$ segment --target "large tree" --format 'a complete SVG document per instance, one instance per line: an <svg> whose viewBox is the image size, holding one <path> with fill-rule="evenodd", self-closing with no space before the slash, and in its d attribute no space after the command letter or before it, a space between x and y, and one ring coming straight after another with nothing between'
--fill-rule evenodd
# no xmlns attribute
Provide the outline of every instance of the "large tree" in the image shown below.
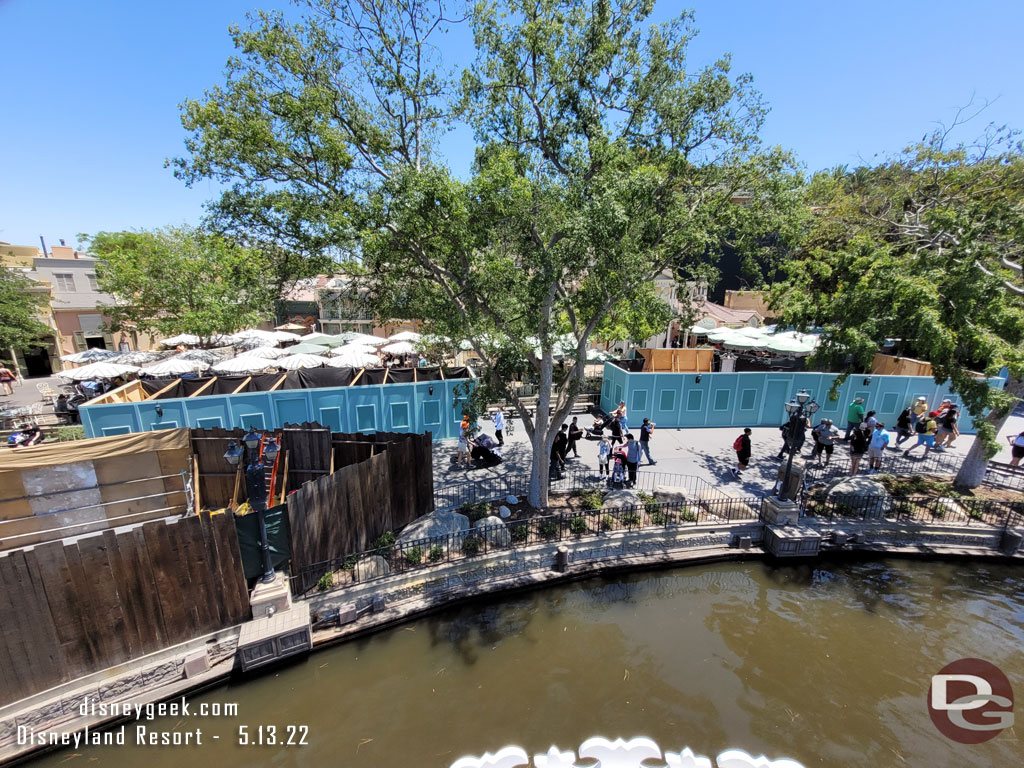
<svg viewBox="0 0 1024 768"><path fill-rule="evenodd" d="M47 299L44 294L33 290L33 283L17 271L0 266L0 356L5 356L8 351L16 348L20 349L40 343L41 338L53 337L54 330L37 319L46 311Z"/></svg>
<svg viewBox="0 0 1024 768"><path fill-rule="evenodd" d="M645 26L655 4L650 0L510 0L500 7L490 1L448 10L444 4L414 0L306 0L309 12L301 23L289 23L280 15L260 14L250 29L232 31L241 54L230 62L226 84L183 108L190 156L176 163L186 181L211 176L234 185L218 209L249 226L267 209L289 221L295 249L351 245L368 270L361 287L368 290L382 319L401 317L426 319L438 336L468 340L485 365L476 398L503 396L513 402L533 443L530 503L546 504L549 448L582 383L586 349L595 331L620 321L644 301L653 277L670 266L682 277L701 275L726 240L759 251L765 247L757 226L792 204L794 181L786 154L761 149L757 137L765 111L747 76L733 77L727 56L706 67L693 66L685 56L693 30L689 13L663 25ZM479 58L456 85L446 78L431 41L449 22L469 13ZM470 178L455 179L435 153L433 139L457 118L470 123L479 142ZM537 419L529 414L511 384L525 375L538 383ZM556 377L555 353L569 347L571 366Z"/></svg>
<svg viewBox="0 0 1024 768"><path fill-rule="evenodd" d="M956 480L962 486L975 487L982 481L987 460L997 451L995 436L1024 387L1024 282L1021 278L1021 256L1024 249L1024 156L1016 132L991 128L978 140L964 145L950 138L961 125L959 119L893 158L872 166L817 174L809 185L808 201L815 206L817 222L797 255L787 266L789 281L778 287L774 299L785 321L801 326L824 326L824 342L817 352L817 360L835 371L869 371L872 357L886 340L896 339L897 353L931 361L936 382L950 382L975 420L978 436ZM991 387L988 380L1006 368L1011 378L1005 389Z"/></svg>
<svg viewBox="0 0 1024 768"><path fill-rule="evenodd" d="M219 235L186 227L171 227L152 231L101 232L87 239L90 252L101 260L97 268L99 289L114 296L115 303L101 308L115 330L130 322L140 331L165 337L182 333L194 334L202 339L203 346L209 346L216 336L256 325L270 316L277 291L263 254L243 247Z"/></svg>

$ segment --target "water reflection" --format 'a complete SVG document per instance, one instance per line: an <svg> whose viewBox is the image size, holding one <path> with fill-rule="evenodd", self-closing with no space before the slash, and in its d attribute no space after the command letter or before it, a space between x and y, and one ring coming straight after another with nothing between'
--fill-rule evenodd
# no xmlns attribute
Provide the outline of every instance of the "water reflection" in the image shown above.
<svg viewBox="0 0 1024 768"><path fill-rule="evenodd" d="M315 655L305 662L248 683L226 686L197 697L196 701L239 702L238 720L204 723L223 740L192 751L115 748L83 750L73 761L160 768L199 758L225 768L268 764L284 766L447 766L458 756L495 750L509 743L544 752L552 744L571 749L590 736L650 736L666 750L689 746L706 755L736 746L754 754L789 755L811 766L944 766L1021 764L1021 745L1010 731L979 747L960 747L940 737L928 718L924 700L931 675L956 657L979 656L999 665L1015 683L1024 680L1024 583L1021 571L1010 567L877 561L776 567L743 563L597 579L557 589L516 596L496 604L472 604ZM308 723L311 745L305 748L248 750L233 745L238 724ZM39 761L40 766L55 766L71 756L65 751Z"/></svg>

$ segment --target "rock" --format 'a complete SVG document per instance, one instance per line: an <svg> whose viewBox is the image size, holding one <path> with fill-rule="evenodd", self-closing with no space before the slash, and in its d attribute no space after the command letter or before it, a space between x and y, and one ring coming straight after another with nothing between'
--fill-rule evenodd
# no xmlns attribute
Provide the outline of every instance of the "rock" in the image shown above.
<svg viewBox="0 0 1024 768"><path fill-rule="evenodd" d="M511 514L511 510L506 506L503 505L499 507L499 514L500 518L505 519L509 518Z"/></svg>
<svg viewBox="0 0 1024 768"><path fill-rule="evenodd" d="M687 491L685 488L672 486L662 486L660 485L655 487L654 494L658 502L683 502L687 501Z"/></svg>
<svg viewBox="0 0 1024 768"><path fill-rule="evenodd" d="M513 495L508 495L505 500L509 505L516 505L518 502L518 498Z"/></svg>
<svg viewBox="0 0 1024 768"><path fill-rule="evenodd" d="M891 513L893 506L893 500L883 484L875 478L871 477L854 476L854 477L839 478L830 482L826 488L826 499L833 504L835 514L852 513L867 519L884 517Z"/></svg>
<svg viewBox="0 0 1024 768"><path fill-rule="evenodd" d="M602 508L609 509L623 509L642 505L636 491L632 489L616 489L610 491L603 497L602 504Z"/></svg>
<svg viewBox="0 0 1024 768"><path fill-rule="evenodd" d="M691 501L695 501L710 515L720 520L749 519L757 518L759 511L749 506L736 489L726 488L718 489L708 486L694 493Z"/></svg>
<svg viewBox="0 0 1024 768"><path fill-rule="evenodd" d="M397 538L397 544L406 544L424 539L446 536L469 530L470 526L469 519L466 515L452 511L435 511L416 519L406 526Z"/></svg>
<svg viewBox="0 0 1024 768"><path fill-rule="evenodd" d="M382 556L373 555L359 561L356 565L354 570L355 580L361 582L388 575L390 574L390 568L386 560Z"/></svg>
<svg viewBox="0 0 1024 768"><path fill-rule="evenodd" d="M474 527L481 530L481 535L491 544L501 547L505 547L509 545L511 541L510 534L506 527L504 522L497 516L488 516L476 522Z"/></svg>

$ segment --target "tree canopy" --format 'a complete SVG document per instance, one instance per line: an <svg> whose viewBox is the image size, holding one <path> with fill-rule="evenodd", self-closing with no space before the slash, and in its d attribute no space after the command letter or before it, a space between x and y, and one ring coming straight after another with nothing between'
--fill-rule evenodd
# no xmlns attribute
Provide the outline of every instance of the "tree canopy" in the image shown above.
<svg viewBox="0 0 1024 768"><path fill-rule="evenodd" d="M581 385L587 344L595 332L640 319L653 277L669 266L682 278L705 275L724 242L763 256L772 246L765 236L794 205L799 181L785 152L764 149L757 138L766 109L747 75L733 76L729 57L697 67L686 56L694 30L689 12L661 25L648 25L653 0L545 0L462 3L368 0L305 0L306 15L296 24L273 12L258 14L248 30L231 30L239 54L229 62L225 84L182 106L188 156L174 162L186 182L213 177L232 186L214 208L217 217L283 243L299 253L348 248L367 268L359 289L368 291L379 318L422 318L439 337L469 340L485 368L476 397L509 399L517 407L534 447L530 502L546 503L549 448ZM478 59L457 78L449 78L434 43L451 23L466 16L471 23ZM470 178L455 178L436 153L436 137L458 120L472 127L478 142ZM541 418L533 419L519 401L510 377L525 374L537 378ZM573 353L568 374L554 380L553 352L569 336Z"/></svg>
<svg viewBox="0 0 1024 768"><path fill-rule="evenodd" d="M101 308L115 331L128 321L141 331L165 337L185 333L199 336L207 347L213 337L256 325L266 319L278 294L262 253L245 248L219 235L186 227L170 227L151 231L101 232L87 239L89 251L101 261L96 269L100 291L113 295L115 304Z"/></svg>
<svg viewBox="0 0 1024 768"><path fill-rule="evenodd" d="M895 340L897 353L931 361L936 382L950 381L976 421L979 439L959 478L964 485L977 485L983 475L984 459L995 454L995 435L1020 389L1019 380L1024 374L1024 282L1021 278L1021 258L1024 247L1024 157L1017 133L992 127L975 143L955 143L951 138L954 127L940 129L897 156L872 167L841 168L814 176L808 188L809 203L816 206L816 221L802 247L787 265L788 280L776 289L775 301L787 323L824 327L823 342L815 357L831 371L868 370L874 354L886 340ZM1012 382L1006 390L991 387L987 379L1007 368Z"/></svg>
<svg viewBox="0 0 1024 768"><path fill-rule="evenodd" d="M55 331L40 321L38 317L45 309L48 300L45 295L31 291L33 283L17 271L0 266L0 355L4 355L13 348L24 348L40 343L41 337L51 337Z"/></svg>

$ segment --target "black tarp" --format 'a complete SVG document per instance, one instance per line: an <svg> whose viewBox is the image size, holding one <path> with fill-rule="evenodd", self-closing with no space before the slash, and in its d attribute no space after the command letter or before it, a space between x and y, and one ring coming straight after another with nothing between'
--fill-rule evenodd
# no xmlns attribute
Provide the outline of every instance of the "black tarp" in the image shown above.
<svg viewBox="0 0 1024 768"><path fill-rule="evenodd" d="M248 514L234 517L238 538L240 553L246 578L250 579L260 576L264 573L262 558L258 516L254 511ZM275 569L290 560L290 543L287 504L281 504L267 509L264 513L272 565Z"/></svg>

